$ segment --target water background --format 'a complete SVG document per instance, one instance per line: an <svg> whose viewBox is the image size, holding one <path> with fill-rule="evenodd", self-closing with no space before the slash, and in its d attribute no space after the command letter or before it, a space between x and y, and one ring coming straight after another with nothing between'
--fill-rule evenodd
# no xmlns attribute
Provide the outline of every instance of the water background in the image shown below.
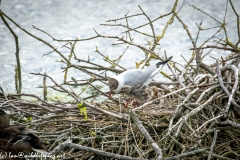
<svg viewBox="0 0 240 160"><path fill-rule="evenodd" d="M127 29L120 27L108 27L100 25L106 23L105 21L122 17L128 13L128 15L142 13L138 6L139 4L145 12L152 20L159 16L170 12L173 5L174 1L156 0L124 0L120 1L112 0L106 0L102 1L96 0L70 0L66 1L54 0L32 1L34 0L3 0L1 6L2 11L10 17L26 30L53 45L66 56L69 54L69 50L61 47L66 43L61 43L53 41L50 37L32 27L33 25L45 31L58 39L65 39L88 38L96 35L93 28L100 34L105 35L118 36L123 37L121 33ZM60 56L54 52L46 56L42 56L52 51L49 47L26 34L9 21L11 27L19 37L21 68L22 66L22 78L23 88L22 92L29 93L41 94L41 89L35 88L42 84L42 77L29 74L30 72L41 73L47 72L51 76L58 82L62 84L63 78L63 73L61 67L65 67L64 63L56 62L61 60ZM220 24L198 11L188 5L193 4L218 20L222 22L225 11L226 1L212 0L205 0L197 1L189 0L183 1L179 0L177 11L182 7L179 16L188 27L195 40L197 33L197 28L196 23L200 23L203 19L202 29L219 25ZM0 19L0 86L8 93L15 93L14 77L16 63L14 38ZM181 55L189 60L193 52L188 49L193 47L181 23L175 18L173 22L169 27L156 51L161 57L166 49L168 56L174 56L173 60L182 64L186 64ZM124 52L127 45L111 45L118 42L113 39L108 39L98 38L88 41L78 42L75 51L78 57L86 60L89 58L92 62L100 64L104 66L109 66L98 53L94 52L96 45L100 52L114 59ZM138 62L144 58L144 53L139 49L131 45L130 47L121 59L120 64L126 68L135 68L135 62ZM236 17L228 3L228 10L226 18L229 40L233 42L237 42ZM147 41L152 38L132 32L132 37L134 37L134 43L147 47ZM148 22L145 16L139 16L128 19L130 27L135 27ZM170 17L169 16L154 22L155 32L159 36ZM204 41L215 33L217 29L213 29L200 33L198 45L201 45ZM77 79L87 79L86 74L72 68L69 73L69 79L73 77ZM215 57L225 56L230 53L219 50L213 50L211 55ZM139 29L139 31L151 34L151 28L149 26ZM207 56L204 60L208 65L216 61ZM233 1L236 9L240 8L240 1ZM121 20L110 24L125 24L125 20ZM223 32L219 32L216 37L220 38L225 37ZM108 91L107 87L103 86L102 91ZM73 61L75 64L84 65L83 63L77 63Z"/></svg>

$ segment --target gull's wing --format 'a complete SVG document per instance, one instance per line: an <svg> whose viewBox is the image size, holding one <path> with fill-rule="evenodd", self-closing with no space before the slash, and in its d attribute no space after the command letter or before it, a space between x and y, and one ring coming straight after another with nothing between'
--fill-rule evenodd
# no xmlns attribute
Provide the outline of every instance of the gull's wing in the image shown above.
<svg viewBox="0 0 240 160"><path fill-rule="evenodd" d="M131 69L127 70L128 71L122 73L121 76L124 81L124 85L135 86L135 85L139 85L139 84L141 85L147 81L149 77L152 73L154 70L155 69L151 70L137 69Z"/></svg>
<svg viewBox="0 0 240 160"><path fill-rule="evenodd" d="M164 64L165 64L169 61L170 61L172 57L169 57L169 58L163 61L159 62L155 65L150 66L143 69L130 69L126 71L119 75L123 81L124 82L123 85L127 85L132 86L141 85L143 84L147 86L155 75L163 68Z"/></svg>

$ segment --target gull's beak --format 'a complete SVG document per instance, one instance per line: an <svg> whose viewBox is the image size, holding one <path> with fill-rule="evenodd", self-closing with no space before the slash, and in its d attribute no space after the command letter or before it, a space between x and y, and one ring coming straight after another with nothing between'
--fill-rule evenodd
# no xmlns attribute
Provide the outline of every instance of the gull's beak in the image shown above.
<svg viewBox="0 0 240 160"><path fill-rule="evenodd" d="M110 98L112 94L112 90L110 90L109 93L108 97L110 100Z"/></svg>

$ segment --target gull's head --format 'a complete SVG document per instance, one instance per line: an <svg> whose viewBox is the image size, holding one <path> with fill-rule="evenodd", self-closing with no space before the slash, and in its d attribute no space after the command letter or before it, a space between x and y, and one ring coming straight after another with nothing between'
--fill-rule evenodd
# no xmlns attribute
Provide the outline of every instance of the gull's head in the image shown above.
<svg viewBox="0 0 240 160"><path fill-rule="evenodd" d="M113 90L115 92L119 85L118 81L114 78L109 78L108 83L110 90L108 98L110 98L112 93Z"/></svg>
<svg viewBox="0 0 240 160"><path fill-rule="evenodd" d="M113 91L118 88L118 81L114 78L109 78L108 83L110 90L111 91Z"/></svg>

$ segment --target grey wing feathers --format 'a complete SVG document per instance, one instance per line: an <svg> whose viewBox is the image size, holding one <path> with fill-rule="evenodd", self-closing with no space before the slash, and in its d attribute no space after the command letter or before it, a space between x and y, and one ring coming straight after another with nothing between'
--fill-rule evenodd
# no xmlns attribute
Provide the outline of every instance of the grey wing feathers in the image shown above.
<svg viewBox="0 0 240 160"><path fill-rule="evenodd" d="M139 84L141 85L147 81L147 80L150 76L152 72L143 72L146 70L134 69L130 69L132 70L127 70L129 71L124 73L121 75L125 77L124 80L124 85L135 86L135 85L139 85Z"/></svg>
<svg viewBox="0 0 240 160"><path fill-rule="evenodd" d="M144 85L148 86L148 85L152 79L163 67L166 63L172 59L172 56L167 59L163 61L159 62L155 65L150 66L143 69L131 69L126 72L124 72L120 75L124 77L124 85L134 86L136 85L140 85L144 84Z"/></svg>

